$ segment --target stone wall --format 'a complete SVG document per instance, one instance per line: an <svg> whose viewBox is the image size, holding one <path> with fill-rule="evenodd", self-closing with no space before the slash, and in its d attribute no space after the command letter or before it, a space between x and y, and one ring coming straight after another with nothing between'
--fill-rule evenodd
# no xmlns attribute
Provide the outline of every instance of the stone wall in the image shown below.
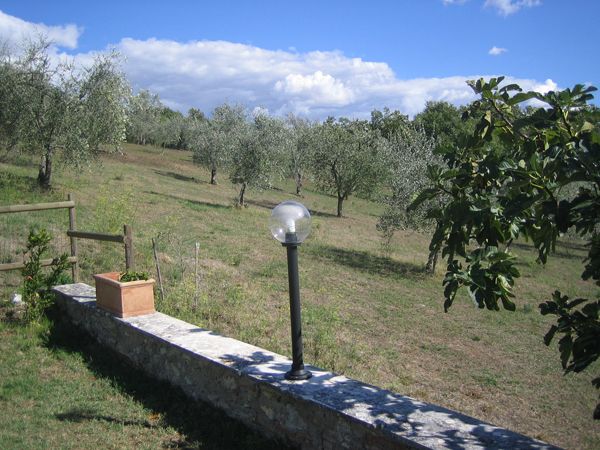
<svg viewBox="0 0 600 450"><path fill-rule="evenodd" d="M95 307L95 290L86 284L79 283L56 287L59 306L74 325L83 329L101 343L117 352L152 376L180 387L191 398L206 401L267 436L305 449L374 449L419 448L444 449L535 449L556 448L530 438L438 406L421 402L311 366L306 367L314 374L310 380L290 382L284 379L284 374L290 367L292 361L280 355L212 332L160 313L124 319L117 318Z"/></svg>

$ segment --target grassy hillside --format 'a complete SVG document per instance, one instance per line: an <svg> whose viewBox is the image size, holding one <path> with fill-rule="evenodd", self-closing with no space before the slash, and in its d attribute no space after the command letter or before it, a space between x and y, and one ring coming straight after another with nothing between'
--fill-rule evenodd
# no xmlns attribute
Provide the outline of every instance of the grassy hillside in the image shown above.
<svg viewBox="0 0 600 450"><path fill-rule="evenodd" d="M536 306L558 288L573 296L598 294L595 285L579 280L585 249L576 241L562 242L546 267L535 264L535 254L525 242L514 247L521 258L522 279L518 280L516 313L478 310L464 294L448 314L442 309L442 269L434 277L423 274L429 236L413 232L399 232L393 239L391 253L383 253L375 226L381 206L352 196L345 206L346 219L335 218L336 199L311 191L309 186L302 201L313 214L313 233L300 248L300 268L306 361L423 400L440 404L555 444L573 448L600 447L600 431L591 418L597 394L590 383L593 371L579 376L563 376L556 347L546 348L541 340L552 320L541 316ZM208 185L209 173L192 164L190 153L127 145L124 155L106 157L101 165L80 173L63 167L57 171L54 190L48 194L32 190L37 172L27 159L0 164L0 205L65 198L68 192L75 193L79 230L117 233L124 222L133 225L137 268L154 271L150 239L157 238L161 268L166 280L166 299L157 301L160 311L279 353L290 354L289 321L285 251L270 235L267 224L271 208L281 201L295 197L292 183L282 183L276 190L247 192L248 208L238 210L232 206L237 191L221 173L218 186ZM65 210L0 216L0 258L7 261L22 244L30 223L37 222L61 234L68 223ZM83 281L92 284L91 273L124 268L122 249L110 244L79 241ZM18 283L18 274L0 274L4 295ZM200 242L199 290L194 275L194 243ZM69 242L63 236L57 237L57 246L66 250Z"/></svg>

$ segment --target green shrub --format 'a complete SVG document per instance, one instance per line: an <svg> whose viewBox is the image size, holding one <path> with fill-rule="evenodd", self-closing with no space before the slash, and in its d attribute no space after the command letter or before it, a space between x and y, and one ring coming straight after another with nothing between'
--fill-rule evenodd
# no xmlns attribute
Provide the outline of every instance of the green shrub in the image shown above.
<svg viewBox="0 0 600 450"><path fill-rule="evenodd" d="M122 282L126 282L142 280L148 280L150 275L146 272L125 271L127 272L122 272L120 275L119 281Z"/></svg>
<svg viewBox="0 0 600 450"><path fill-rule="evenodd" d="M71 278L63 273L69 266L68 258L65 253L51 261L49 274L42 269L42 260L49 247L53 236L45 229L39 229L32 228L29 234L26 248L23 253L28 258L22 271L23 281L22 290L23 300L26 306L25 319L29 322L38 320L44 312L52 303L53 299L53 295L50 290L52 286L69 283Z"/></svg>

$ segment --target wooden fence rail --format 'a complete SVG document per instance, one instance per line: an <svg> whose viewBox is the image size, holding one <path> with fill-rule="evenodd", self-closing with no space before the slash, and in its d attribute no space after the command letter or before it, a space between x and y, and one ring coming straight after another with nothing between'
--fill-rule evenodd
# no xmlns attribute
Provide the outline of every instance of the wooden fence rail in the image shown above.
<svg viewBox="0 0 600 450"><path fill-rule="evenodd" d="M126 269L133 268L133 248L132 231L130 225L124 225L124 235L117 235L70 230L67 231L67 235L72 238L88 239L92 240L121 243L124 244L125 250L125 255Z"/></svg>
<svg viewBox="0 0 600 450"><path fill-rule="evenodd" d="M0 271L4 271L11 270L21 269L25 267L25 262L15 262L13 263L5 263L0 265ZM43 267L49 266L53 263L53 259L45 259L40 261L40 265ZM72 264L76 263L77 261L76 257L69 256L67 259L68 262Z"/></svg>
<svg viewBox="0 0 600 450"><path fill-rule="evenodd" d="M0 213L9 213L26 212L46 210L52 209L71 208L75 207L75 201L64 201L62 202L44 203L32 204L16 205L0 206Z"/></svg>
<svg viewBox="0 0 600 450"><path fill-rule="evenodd" d="M120 243L124 243L125 239L123 235L115 235L98 233L90 232L76 231L68 230L66 234L70 237L93 240L115 242Z"/></svg>
<svg viewBox="0 0 600 450"><path fill-rule="evenodd" d="M133 248L133 236L131 227L128 225L124 225L124 231L123 235L116 235L79 231L76 230L76 222L75 203L73 199L73 195L69 192L68 197L68 201L44 203L17 205L0 206L0 214L7 213L29 212L56 209L69 209L69 228L66 232L70 239L71 254L68 260L72 265L72 275L75 283L79 277L79 266L77 244L76 239L88 239L102 241L114 242L124 244L125 250L125 265L127 270L132 269L134 265ZM14 270L24 268L24 262L8 263L0 264L0 271ZM52 259L41 260L42 266L48 266L52 264Z"/></svg>

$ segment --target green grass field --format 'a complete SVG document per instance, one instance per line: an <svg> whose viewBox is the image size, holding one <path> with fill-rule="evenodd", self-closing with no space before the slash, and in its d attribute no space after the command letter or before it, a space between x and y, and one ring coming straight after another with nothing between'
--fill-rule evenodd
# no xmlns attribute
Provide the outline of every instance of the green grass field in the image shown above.
<svg viewBox="0 0 600 450"><path fill-rule="evenodd" d="M115 354L60 323L45 320L38 324L26 326L12 322L5 317L6 307L0 307L0 352L2 356L0 367L0 448L8 449L58 448L62 449L135 448L149 449L164 448L192 448L225 449L243 448L264 449L281 449L281 445L267 440L209 405L190 401L177 389L151 379L121 362Z"/></svg>
<svg viewBox="0 0 600 450"><path fill-rule="evenodd" d="M556 347L546 348L541 340L552 321L540 315L537 306L557 288L572 296L597 295L597 286L579 279L585 250L578 241L563 241L545 268L535 263L535 254L524 241L513 247L521 259L522 278L517 281L517 312L493 312L478 310L464 293L447 315L443 311L442 285L443 266L434 277L423 274L430 236L410 231L396 233L389 252L384 252L375 226L381 206L352 196L344 205L344 219L335 218L336 199L314 192L309 184L301 200L313 214L313 233L300 248L300 265L305 361L415 398L449 407L490 422L568 448L600 448L600 429L591 417L598 396L590 382L598 366L584 374L563 376ZM247 192L248 209L232 207L237 190L219 173L219 186L208 185L209 172L192 164L191 153L127 145L124 155L103 158L103 164L81 172L59 167L51 194L34 190L36 168L25 158L0 164L0 205L64 199L70 191L75 194L79 230L118 233L124 222L133 225L137 269L155 272L150 239L157 239L166 292L164 301L157 297L157 309L193 323L282 354L290 355L286 252L270 235L267 224L271 209L281 201L295 197L292 182L282 182L275 190ZM69 244L63 233L68 224L66 210L0 216L0 258L8 261L22 246L31 223L41 224L57 233L57 248L66 250ZM115 245L79 240L83 281L93 285L91 273L124 269L123 250ZM0 274L4 297L17 288L18 273ZM195 278L194 254L196 241L200 243L199 280Z"/></svg>

